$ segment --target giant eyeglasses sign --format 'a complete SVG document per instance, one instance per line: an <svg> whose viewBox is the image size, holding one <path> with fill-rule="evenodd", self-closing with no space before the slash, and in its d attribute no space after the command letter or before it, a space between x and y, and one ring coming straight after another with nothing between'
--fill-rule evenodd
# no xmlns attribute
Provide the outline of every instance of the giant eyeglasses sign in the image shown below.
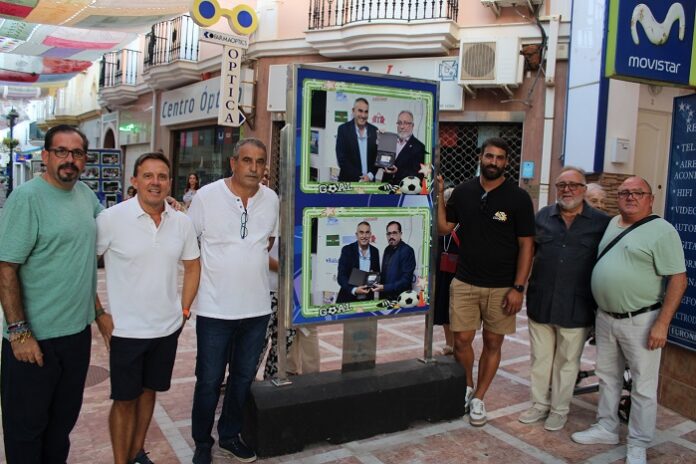
<svg viewBox="0 0 696 464"><path fill-rule="evenodd" d="M240 127L246 119L239 106L242 50L248 48L248 37L243 37L254 32L258 26L258 19L255 12L249 5L239 4L231 9L223 8L217 0L195 0L191 12L192 17L195 23L202 27L209 27L214 25L223 17L227 18L231 30L243 36L225 34L204 29L200 31L199 40L223 45L220 87L220 94L221 99L219 107L218 124L231 127Z"/></svg>
<svg viewBox="0 0 696 464"><path fill-rule="evenodd" d="M696 55L694 51L696 38L694 26L696 19L696 0L610 0L606 49L605 76L611 78L662 85L683 86L696 86Z"/></svg>

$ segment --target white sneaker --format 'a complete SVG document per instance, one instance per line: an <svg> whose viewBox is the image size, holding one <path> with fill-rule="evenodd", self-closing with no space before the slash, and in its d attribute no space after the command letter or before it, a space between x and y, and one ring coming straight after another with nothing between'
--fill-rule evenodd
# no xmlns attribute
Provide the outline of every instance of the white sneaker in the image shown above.
<svg viewBox="0 0 696 464"><path fill-rule="evenodd" d="M618 433L613 433L606 430L598 423L583 431L576 432L571 435L571 439L577 443L582 444L609 444L611 445L618 444L619 440Z"/></svg>
<svg viewBox="0 0 696 464"><path fill-rule="evenodd" d="M469 413L470 409L470 404L471 400L473 397L474 391L473 387L468 386L466 387L465 398L465 409L464 413L465 415Z"/></svg>
<svg viewBox="0 0 696 464"><path fill-rule="evenodd" d="M625 463L628 464L647 464L646 449L643 447L627 444L627 451Z"/></svg>
<svg viewBox="0 0 696 464"><path fill-rule="evenodd" d="M477 398L472 398L470 405L469 419L470 425L478 427L485 425L487 421L485 405L483 401Z"/></svg>

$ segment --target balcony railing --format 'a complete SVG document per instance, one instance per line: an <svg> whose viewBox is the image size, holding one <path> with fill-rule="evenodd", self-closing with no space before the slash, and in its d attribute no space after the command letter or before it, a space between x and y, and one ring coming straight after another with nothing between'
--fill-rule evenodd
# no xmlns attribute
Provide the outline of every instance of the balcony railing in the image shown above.
<svg viewBox="0 0 696 464"><path fill-rule="evenodd" d="M199 28L188 15L184 15L171 20L158 23L152 26L151 30L146 36L146 50L144 60L144 66L146 70L153 66L167 64L179 60L183 60L197 62L199 50Z"/></svg>
<svg viewBox="0 0 696 464"><path fill-rule="evenodd" d="M391 20L401 22L408 22L421 20L446 19L456 21L457 17L459 0L310 0L308 29L312 30L338 26L361 22L369 22L377 20Z"/></svg>
<svg viewBox="0 0 696 464"><path fill-rule="evenodd" d="M138 64L140 60L140 52L132 50L124 49L104 54L101 61L100 75L99 84L100 88L124 85L136 85L138 73Z"/></svg>

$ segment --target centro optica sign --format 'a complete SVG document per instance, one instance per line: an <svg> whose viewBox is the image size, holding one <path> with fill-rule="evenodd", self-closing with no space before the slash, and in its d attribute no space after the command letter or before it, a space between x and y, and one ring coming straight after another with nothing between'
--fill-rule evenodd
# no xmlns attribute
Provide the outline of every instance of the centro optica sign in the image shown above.
<svg viewBox="0 0 696 464"><path fill-rule="evenodd" d="M607 40L605 75L609 77L632 81L680 86L696 86L696 55L694 51L696 38L694 27L696 20L696 0L681 0L677 1L659 0L609 0L609 26Z"/></svg>

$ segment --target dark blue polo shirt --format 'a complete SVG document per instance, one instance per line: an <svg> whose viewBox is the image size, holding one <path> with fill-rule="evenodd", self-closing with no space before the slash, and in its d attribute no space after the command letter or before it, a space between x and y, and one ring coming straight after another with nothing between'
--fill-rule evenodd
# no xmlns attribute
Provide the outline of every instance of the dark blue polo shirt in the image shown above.
<svg viewBox="0 0 696 464"><path fill-rule="evenodd" d="M610 220L609 216L584 202L582 211L575 217L569 229L565 226L557 203L541 209L536 216L536 244L535 257L527 292L527 313L529 318L539 323L552 324L567 328L587 327L593 325L596 306L590 287L590 280L596 257L598 245Z"/></svg>

